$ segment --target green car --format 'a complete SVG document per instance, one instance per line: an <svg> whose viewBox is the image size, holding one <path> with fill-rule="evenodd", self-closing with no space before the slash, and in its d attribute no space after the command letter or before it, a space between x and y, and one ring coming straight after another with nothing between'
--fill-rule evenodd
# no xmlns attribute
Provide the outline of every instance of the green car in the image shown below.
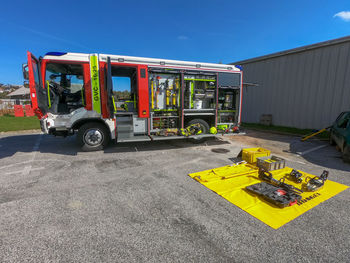
<svg viewBox="0 0 350 263"><path fill-rule="evenodd" d="M343 154L343 160L346 162L350 162L350 111L346 112L342 112L338 117L330 129L330 143L333 145L337 145L342 152Z"/></svg>

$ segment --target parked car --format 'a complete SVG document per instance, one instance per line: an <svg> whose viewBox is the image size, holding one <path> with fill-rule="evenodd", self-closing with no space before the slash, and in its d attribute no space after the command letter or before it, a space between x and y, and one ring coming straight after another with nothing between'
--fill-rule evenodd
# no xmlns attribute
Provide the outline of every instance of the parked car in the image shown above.
<svg viewBox="0 0 350 263"><path fill-rule="evenodd" d="M343 154L343 160L346 162L350 162L350 111L346 112L342 112L337 118L333 125L331 126L330 131L330 143L333 145L337 145L337 146Z"/></svg>

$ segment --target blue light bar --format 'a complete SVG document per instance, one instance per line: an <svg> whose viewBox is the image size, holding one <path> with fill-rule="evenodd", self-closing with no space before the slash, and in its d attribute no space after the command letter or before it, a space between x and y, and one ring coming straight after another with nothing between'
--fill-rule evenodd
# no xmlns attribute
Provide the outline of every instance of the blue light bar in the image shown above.
<svg viewBox="0 0 350 263"><path fill-rule="evenodd" d="M61 56L67 54L67 52L49 52L44 55L47 56L45 55L55 56Z"/></svg>

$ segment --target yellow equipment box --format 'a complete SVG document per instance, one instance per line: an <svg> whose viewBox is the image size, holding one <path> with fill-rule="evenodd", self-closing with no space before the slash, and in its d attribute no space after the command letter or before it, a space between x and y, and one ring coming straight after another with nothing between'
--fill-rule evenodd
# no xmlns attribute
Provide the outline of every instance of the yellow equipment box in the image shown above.
<svg viewBox="0 0 350 263"><path fill-rule="evenodd" d="M271 152L269 150L262 148L246 148L242 150L242 159L247 162L251 164L253 164L257 162L257 158L260 157L270 156Z"/></svg>
<svg viewBox="0 0 350 263"><path fill-rule="evenodd" d="M250 193L245 189L247 186L262 182L258 175L258 168L250 164L243 163L236 165L230 165L200 172L189 174L189 176L221 196L230 202L271 227L277 229L287 223L326 200L334 196L348 188L348 186L327 180L322 188L314 192L305 192L301 194L302 198L297 204L284 208L280 208L270 204L260 197ZM282 169L271 171L274 178L278 180L291 172L292 168L286 167ZM285 178L285 182L300 189L303 186ZM309 176L313 178L313 175L300 171L303 175L303 179ZM301 183L304 184L305 180Z"/></svg>

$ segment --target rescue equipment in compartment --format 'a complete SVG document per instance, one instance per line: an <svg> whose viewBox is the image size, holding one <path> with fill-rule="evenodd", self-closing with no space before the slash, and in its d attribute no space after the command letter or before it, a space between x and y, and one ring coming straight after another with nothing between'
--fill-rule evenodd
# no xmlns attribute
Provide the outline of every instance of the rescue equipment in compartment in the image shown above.
<svg viewBox="0 0 350 263"><path fill-rule="evenodd" d="M199 123L195 123L195 124L190 125L184 129L181 129L180 131L181 135L188 137L188 136L193 135L198 135L202 133L201 125Z"/></svg>
<svg viewBox="0 0 350 263"><path fill-rule="evenodd" d="M157 76L156 79L156 83L155 94L154 96L156 101L155 104L155 109L158 109L158 97L161 92L160 88L160 84L159 80L162 78L159 76Z"/></svg>
<svg viewBox="0 0 350 263"><path fill-rule="evenodd" d="M329 173L329 171L324 170L322 174L318 177L317 176L313 178L308 177L305 179L306 185L307 186L305 186L308 191L315 191L319 189L324 186L324 184L328 177Z"/></svg>
<svg viewBox="0 0 350 263"><path fill-rule="evenodd" d="M245 188L249 191L260 196L266 200L267 201L281 208L294 205L299 201L303 198L302 197L294 192L293 191L289 191L281 187L276 186L266 182L262 182L257 184L251 185Z"/></svg>
<svg viewBox="0 0 350 263"><path fill-rule="evenodd" d="M177 128L167 128L169 129L164 129L156 133L157 136L165 136L165 137L169 136L173 136L178 135L179 131Z"/></svg>
<svg viewBox="0 0 350 263"><path fill-rule="evenodd" d="M217 131L223 133L228 133L229 131L229 125L221 124L223 125L217 125Z"/></svg>
<svg viewBox="0 0 350 263"><path fill-rule="evenodd" d="M165 89L166 101L166 107L167 109L170 108L171 104L170 106L170 99L171 93L169 85L169 79L166 79L164 86L165 85L164 91Z"/></svg>
<svg viewBox="0 0 350 263"><path fill-rule="evenodd" d="M154 78L152 78L151 81L151 108L154 109Z"/></svg>
<svg viewBox="0 0 350 263"><path fill-rule="evenodd" d="M216 127L211 127L209 132L212 134L217 134L218 131L217 131Z"/></svg>

